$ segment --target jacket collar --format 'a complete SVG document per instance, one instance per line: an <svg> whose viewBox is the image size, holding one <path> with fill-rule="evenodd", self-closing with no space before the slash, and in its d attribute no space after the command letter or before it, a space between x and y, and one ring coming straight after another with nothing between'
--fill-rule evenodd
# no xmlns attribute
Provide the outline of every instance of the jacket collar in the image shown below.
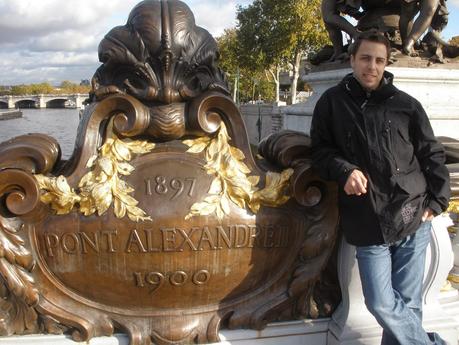
<svg viewBox="0 0 459 345"><path fill-rule="evenodd" d="M379 87L375 90L369 92L364 89L353 75L353 73L347 74L340 83L340 84L360 106L364 103L377 104L394 95L398 90L393 84L393 74L387 71L384 71L383 78Z"/></svg>

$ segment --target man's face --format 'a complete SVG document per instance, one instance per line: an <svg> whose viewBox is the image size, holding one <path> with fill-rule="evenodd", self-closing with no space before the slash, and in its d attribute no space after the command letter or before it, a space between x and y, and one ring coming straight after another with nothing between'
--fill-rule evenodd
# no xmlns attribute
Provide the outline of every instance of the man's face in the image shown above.
<svg viewBox="0 0 459 345"><path fill-rule="evenodd" d="M379 85L382 78L385 67L387 63L387 51L386 46L382 43L363 40L355 55L351 55L350 60L354 75L363 87L368 90L375 90Z"/></svg>

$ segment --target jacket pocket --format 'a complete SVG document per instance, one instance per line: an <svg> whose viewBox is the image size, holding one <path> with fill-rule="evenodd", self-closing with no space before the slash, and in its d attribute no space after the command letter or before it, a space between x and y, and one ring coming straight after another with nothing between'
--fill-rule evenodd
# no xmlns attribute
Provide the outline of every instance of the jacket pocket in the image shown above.
<svg viewBox="0 0 459 345"><path fill-rule="evenodd" d="M395 182L403 191L409 195L414 196L422 194L426 192L427 188L427 183L425 177L422 172L417 170L412 171L407 173L402 173L394 175L393 178Z"/></svg>
<svg viewBox="0 0 459 345"><path fill-rule="evenodd" d="M349 161L349 162L353 164L357 164L356 160L355 147L356 146L355 141L355 130L348 129L346 133L345 143L346 157Z"/></svg>

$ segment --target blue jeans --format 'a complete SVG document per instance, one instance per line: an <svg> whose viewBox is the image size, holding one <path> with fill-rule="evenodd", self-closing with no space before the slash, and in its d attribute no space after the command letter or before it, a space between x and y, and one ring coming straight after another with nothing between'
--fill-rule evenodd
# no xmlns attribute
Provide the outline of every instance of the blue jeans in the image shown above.
<svg viewBox="0 0 459 345"><path fill-rule="evenodd" d="M435 333L426 333L422 326L422 287L425 264L426 250L431 238L431 222L423 222L415 233L393 244L389 244L356 247L357 258L366 306L383 328L381 345L442 345L446 343Z"/></svg>

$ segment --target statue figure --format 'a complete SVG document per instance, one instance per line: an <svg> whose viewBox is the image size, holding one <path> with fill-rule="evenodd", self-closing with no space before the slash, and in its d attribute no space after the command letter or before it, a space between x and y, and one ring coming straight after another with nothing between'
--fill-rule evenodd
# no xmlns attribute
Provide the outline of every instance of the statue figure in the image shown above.
<svg viewBox="0 0 459 345"><path fill-rule="evenodd" d="M331 41L333 46L333 54L329 61L333 61L343 59L344 55L342 31L346 32L352 39L358 34L358 30L351 23L341 16L341 14L346 14L356 19L360 18L362 14L359 10L361 3L359 0L323 0L321 6L322 16Z"/></svg>
<svg viewBox="0 0 459 345"><path fill-rule="evenodd" d="M401 39L402 39L402 52L407 55L412 56L418 56L413 47L420 37L428 28L431 24L434 17L440 11L447 14L446 8L444 0L440 2L440 0L402 0L401 3L399 27ZM414 18L419 11L419 15L413 23Z"/></svg>
<svg viewBox="0 0 459 345"><path fill-rule="evenodd" d="M453 58L459 55L459 48L450 45L440 38L440 33L447 24L448 16L445 0L337 0L322 0L321 6L323 19L331 41L333 50L327 46L310 58L310 62L315 65L327 61L345 60L347 56L343 43L343 32L349 35L351 40L361 31L376 29L385 33L395 51L400 51L404 54L413 57L420 55L415 50L415 46L421 36L430 28L429 32L424 37L421 45L417 46L423 50L422 56L427 57L434 62L443 62L443 56ZM358 24L354 25L339 14L346 14L356 19ZM419 11L419 17L415 18Z"/></svg>

